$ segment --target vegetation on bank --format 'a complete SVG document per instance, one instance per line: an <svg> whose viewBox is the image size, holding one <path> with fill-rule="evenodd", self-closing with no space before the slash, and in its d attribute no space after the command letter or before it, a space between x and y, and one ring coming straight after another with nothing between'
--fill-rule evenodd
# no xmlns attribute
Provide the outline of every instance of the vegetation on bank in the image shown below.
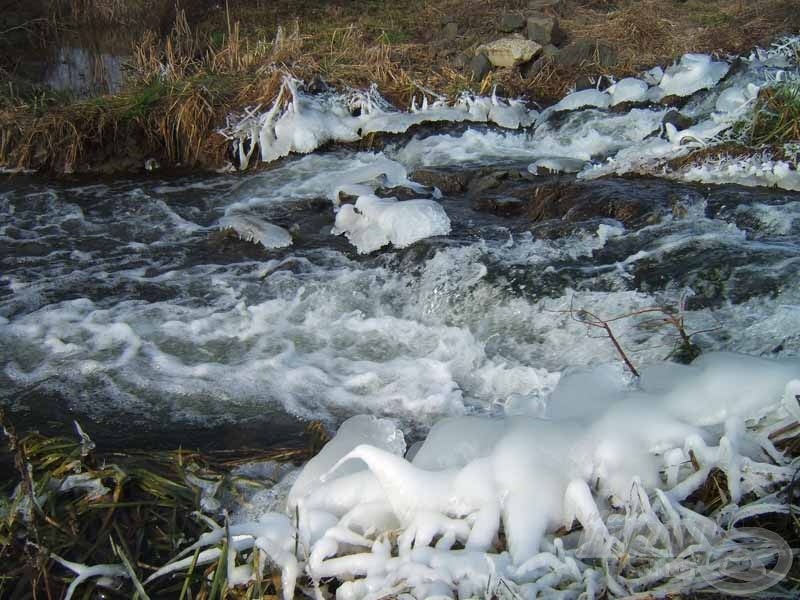
<svg viewBox="0 0 800 600"><path fill-rule="evenodd" d="M6 448L0 453L0 468L11 471L0 491L0 598L140 598L218 599L277 598L282 596L281 571L255 549L234 550L226 519L219 514L225 506L246 508L249 497L279 480L279 463L304 461L317 452L328 437L318 425L309 427L309 449L250 451L205 454L184 450L168 452L103 452L78 428L76 437L48 437L33 433L19 438L11 425L3 418ZM687 500L687 506L708 515L729 503L725 474L716 468L710 472L705 484ZM792 548L800 542L800 520L795 513L751 517L744 525L764 527L780 534ZM771 435L771 441L790 458L800 456L800 424L795 423ZM247 462L265 462L276 467L274 481L250 478L235 469ZM229 579L240 565L249 565L256 576L245 584L232 584ZM168 575L150 578L178 556L185 562ZM793 587L800 581L797 561L785 584ZM790 502L798 494L793 483L780 493ZM336 580L316 583L328 593L335 592ZM201 536L215 531L219 542L207 544Z"/></svg>
<svg viewBox="0 0 800 600"><path fill-rule="evenodd" d="M188 3L185 9L169 0L104 1L61 0L32 11L27 21L6 27L44 46L64 43L65 32L115 33L115 48L126 47L119 34L127 31L129 61L125 86L121 93L90 98L70 98L68 94L20 84L18 64L7 58L0 67L7 80L0 93L0 165L9 168L35 169L53 172L141 169L147 157L166 164L218 168L224 164L230 151L225 139L216 133L232 110L271 103L283 72L307 81L318 77L334 87L365 87L374 82L390 101L405 107L414 93L424 88L451 96L468 88L485 92L497 85L507 94L547 103L563 95L580 77L601 75L628 76L655 64L667 64L685 52L742 52L781 33L800 29L800 17L792 0L764 0L753 4L734 0L566 0L552 4L568 40L589 39L611 48L616 58L612 67L590 60L569 68L549 63L528 78L519 69L497 69L480 81L472 81L464 63L478 45L499 36L498 25L504 14L529 14L529 3L464 0L386 2L379 0L356 2L230 0L221 6L211 2ZM442 22L457 22L458 34L449 38L442 33Z"/></svg>
<svg viewBox="0 0 800 600"><path fill-rule="evenodd" d="M18 437L12 425L0 413L4 434L0 460L0 471L4 473L0 490L0 598L64 598L66 594L78 598L95 597L101 587L108 598L130 598L144 579L209 529L209 519L202 513L218 514L215 503L245 506L248 497L270 483L235 472L237 467L250 462L305 463L328 438L319 424L309 425L309 448L229 451L203 454L187 450L163 451L106 452L99 448L78 428L76 437L48 437L35 433ZM222 572L215 563L211 568L188 569L181 577L163 580L147 587L149 596L168 598L200 598L245 597L238 594L226 594ZM78 566L116 565L117 576L103 579L93 576L74 582L84 573ZM261 592L275 592L275 583L261 582ZM122 575L119 565L128 571Z"/></svg>

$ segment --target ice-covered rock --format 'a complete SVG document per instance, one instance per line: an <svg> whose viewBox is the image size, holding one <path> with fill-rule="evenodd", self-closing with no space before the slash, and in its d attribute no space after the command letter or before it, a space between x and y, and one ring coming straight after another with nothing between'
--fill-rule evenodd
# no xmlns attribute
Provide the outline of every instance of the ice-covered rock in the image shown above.
<svg viewBox="0 0 800 600"><path fill-rule="evenodd" d="M562 111L574 110L586 107L606 108L611 105L612 97L610 94L594 89L588 89L572 93L566 96L550 109L555 112Z"/></svg>
<svg viewBox="0 0 800 600"><path fill-rule="evenodd" d="M379 198L373 195L360 196L355 205L343 205L337 214L333 234L344 234L360 253L368 253L390 244L401 249L419 240L438 235L447 235L450 231L450 221L441 205L435 201L422 199L399 202L393 198Z"/></svg>
<svg viewBox="0 0 800 600"><path fill-rule="evenodd" d="M689 53L684 55L678 64L668 68L657 86L652 89L653 99L657 100L667 96L689 96L702 89L706 89L716 85L728 72L730 64L720 61L714 61L710 55Z"/></svg>
<svg viewBox="0 0 800 600"><path fill-rule="evenodd" d="M607 91L611 94L611 105L616 105L623 102L644 102L647 98L647 93L649 88L647 83L639 79L633 78L624 78L611 86Z"/></svg>
<svg viewBox="0 0 800 600"><path fill-rule="evenodd" d="M233 230L242 240L258 243L268 249L273 249L286 247L292 244L291 234L283 228L250 214L240 213L234 213L221 218L219 222L219 228Z"/></svg>

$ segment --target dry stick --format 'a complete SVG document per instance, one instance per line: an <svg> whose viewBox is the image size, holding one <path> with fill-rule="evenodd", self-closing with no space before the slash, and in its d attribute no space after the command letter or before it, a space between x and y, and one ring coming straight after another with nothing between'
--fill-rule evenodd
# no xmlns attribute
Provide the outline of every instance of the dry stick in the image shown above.
<svg viewBox="0 0 800 600"><path fill-rule="evenodd" d="M596 315L586 310L579 310L577 316L571 305L569 313L572 319L583 324L600 328L604 330L627 367L635 377L639 378L639 373L628 357L611 329L609 322L623 317L605 320L600 318ZM580 317L589 317L593 320L588 320Z"/></svg>

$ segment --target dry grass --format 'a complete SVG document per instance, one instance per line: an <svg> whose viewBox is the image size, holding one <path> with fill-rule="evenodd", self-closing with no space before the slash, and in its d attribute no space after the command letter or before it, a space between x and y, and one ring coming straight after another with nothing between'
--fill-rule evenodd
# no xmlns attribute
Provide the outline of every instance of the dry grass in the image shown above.
<svg viewBox="0 0 800 600"><path fill-rule="evenodd" d="M468 87L486 93L498 84L507 95L522 95L545 104L560 98L582 75L610 74L623 77L655 64L667 64L686 52L741 52L781 32L800 29L800 15L793 0L686 0L620 0L616 2L572 2L560 18L569 40L591 39L613 48L619 62L609 69L592 63L569 69L548 64L528 80L517 70L498 69L481 82L472 82L460 62L488 39L501 35L496 28L502 13L528 14L525 1L441 0L415 0L399 5L374 0L357 3L277 0L267 5L259 0L244 0L214 8L213 3L198 2L189 16L179 9L167 34L146 33L134 49L130 82L126 92L118 97L68 104L27 99L0 112L0 165L63 171L106 160L116 152L108 144L118 141L121 134L141 145L136 160L150 154L164 162L217 167L225 160L225 150L215 133L229 110L272 102L279 87L280 73L289 73L305 81L319 75L335 87L365 87L374 82L389 100L400 107L408 106L412 96L424 88L453 97ZM122 22L143 8L162 12L161 0L140 0L136 2L63 0L72 15L90 15L104 22ZM460 34L454 39L441 39L440 29L443 16L449 15L457 21ZM139 114L143 103L148 114Z"/></svg>
<svg viewBox="0 0 800 600"><path fill-rule="evenodd" d="M53 599L62 597L73 576L55 557L86 564L108 564L128 560L139 581L173 558L177 551L206 530L206 524L194 514L200 507L202 481L219 485L214 498L244 507L248 493L270 485L231 474L241 464L254 461L306 462L328 437L318 425L309 427L310 449L243 450L204 454L183 450L168 452L103 452L87 440L76 438L52 438L35 434L19 437L0 413L8 448L0 453L0 467L10 467L16 476L4 481L0 503L0 598L35 597ZM206 577L207 569L196 569L148 590L155 597L213 597L213 578ZM78 588L76 597L131 597L134 588L129 581L123 589L102 591L89 580ZM67 490L63 484L72 477L77 486ZM274 585L264 584L264 591L275 593ZM85 476L84 483L74 480ZM224 597L220 589L215 597Z"/></svg>

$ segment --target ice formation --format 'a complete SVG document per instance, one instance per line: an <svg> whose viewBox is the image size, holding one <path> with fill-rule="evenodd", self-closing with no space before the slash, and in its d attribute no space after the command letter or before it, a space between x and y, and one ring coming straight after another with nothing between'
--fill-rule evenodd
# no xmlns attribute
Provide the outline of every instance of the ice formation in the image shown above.
<svg viewBox="0 0 800 600"><path fill-rule="evenodd" d="M264 248L271 249L287 247L292 244L291 234L286 230L251 214L234 213L221 218L219 222L220 228L232 230L243 240L261 244Z"/></svg>
<svg viewBox="0 0 800 600"><path fill-rule="evenodd" d="M709 55L689 53L683 56L678 64L667 69L662 76L658 85L653 89L652 98L656 100L666 96L689 96L700 90L710 88L717 84L727 73L729 69L728 63L721 61L714 61Z"/></svg>
<svg viewBox="0 0 800 600"><path fill-rule="evenodd" d="M432 200L421 199L399 202L394 198L379 198L373 195L365 195L359 197L354 205L347 204L338 209L333 234L344 234L360 253L369 253L389 244L402 248L422 239L439 235L447 235L450 231L450 221L440 204Z"/></svg>
<svg viewBox="0 0 800 600"><path fill-rule="evenodd" d="M638 385L628 386L609 378L606 369L583 371L564 378L549 399L546 418L520 416L503 418L459 417L439 421L413 456L406 459L403 435L389 420L360 416L347 420L330 443L302 470L287 495L286 513L266 513L258 520L231 524L229 534L238 553L258 546L281 567L285 598L290 598L300 574L318 589L319 581L334 577L339 583L337 599L373 598L403 592L414 598L480 598L500 580L515 597L530 598L553 595L619 596L658 589L685 592L704 588L715 574L698 571L725 541L726 531L747 516L783 509L781 503L764 499L740 506L744 498L770 498L769 494L790 481L795 470L773 445L767 434L786 426L786 415L799 416L800 362L767 360L728 354L710 354L688 367L665 362L645 369ZM704 517L681 504L707 480L712 468L726 474L729 504ZM150 579L187 567L187 554L219 543L225 530L217 526ZM249 565L228 574L231 581L244 582L255 574ZM201 551L198 565L219 559L219 549ZM695 578L676 577L675 564L695 570ZM625 557L636 548L638 566L627 566Z"/></svg>
<svg viewBox="0 0 800 600"><path fill-rule="evenodd" d="M233 142L240 168L246 169L257 147L262 161L269 162L293 153L308 154L328 142L353 142L370 133L401 133L420 123L440 121L455 122L492 122L502 127L514 129L531 125L538 113L527 108L523 102L514 99L502 100L494 94L489 98L464 93L451 106L438 96L431 104L424 92L422 102L418 107L415 95L410 112L401 112L393 109L380 95L374 86L365 92L352 91L342 94L307 95L298 89L299 82L287 76L274 103L268 111L259 113L260 107L248 110L244 115L229 118L229 125L220 132Z"/></svg>

